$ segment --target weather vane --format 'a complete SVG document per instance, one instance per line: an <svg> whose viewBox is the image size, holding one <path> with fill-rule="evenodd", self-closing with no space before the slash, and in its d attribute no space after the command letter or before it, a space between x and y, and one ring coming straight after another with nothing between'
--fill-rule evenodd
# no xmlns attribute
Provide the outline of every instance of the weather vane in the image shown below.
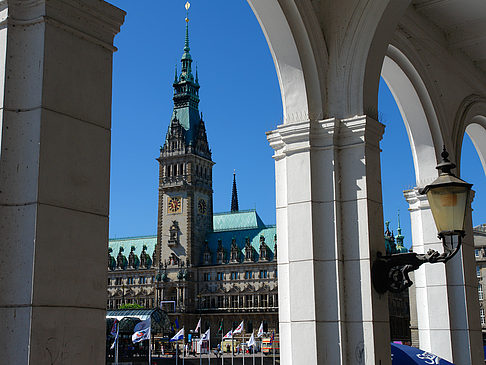
<svg viewBox="0 0 486 365"><path fill-rule="evenodd" d="M188 13L189 13L190 3L188 2L186 2L185 7L187 13L186 14L186 22L189 22L189 18Z"/></svg>

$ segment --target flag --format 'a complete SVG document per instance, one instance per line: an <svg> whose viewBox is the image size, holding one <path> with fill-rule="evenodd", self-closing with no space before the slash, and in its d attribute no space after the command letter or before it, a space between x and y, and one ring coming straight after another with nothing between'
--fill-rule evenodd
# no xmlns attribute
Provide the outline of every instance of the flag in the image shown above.
<svg viewBox="0 0 486 365"><path fill-rule="evenodd" d="M182 328L174 337L170 339L170 342L182 340L184 339L184 328Z"/></svg>
<svg viewBox="0 0 486 365"><path fill-rule="evenodd" d="M272 332L272 334L270 338L269 344L272 345L272 344L274 340L274 332Z"/></svg>
<svg viewBox="0 0 486 365"><path fill-rule="evenodd" d="M259 328L257 335L257 337L262 337L264 333L263 326L263 320Z"/></svg>
<svg viewBox="0 0 486 365"><path fill-rule="evenodd" d="M198 322L195 330L194 331L194 332L198 332L199 329L200 331L201 325L201 317Z"/></svg>
<svg viewBox="0 0 486 365"><path fill-rule="evenodd" d="M119 323L118 319L115 319L115 320L112 327L110 334L115 337L114 341L110 348L110 350L112 350L114 349L118 338L119 332Z"/></svg>
<svg viewBox="0 0 486 365"><path fill-rule="evenodd" d="M115 337L118 337L119 326L119 322L118 319L115 319L115 320L112 327L110 334Z"/></svg>
<svg viewBox="0 0 486 365"><path fill-rule="evenodd" d="M175 322L176 329L179 329L179 325L178 320L176 317Z"/></svg>
<svg viewBox="0 0 486 365"><path fill-rule="evenodd" d="M134 333L132 336L132 342L135 343L148 339L150 339L151 331L151 321L149 317L147 320L139 322L134 328Z"/></svg>
<svg viewBox="0 0 486 365"><path fill-rule="evenodd" d="M252 334L248 342L247 341L247 346L249 347L257 345L256 344L254 335L252 332Z"/></svg>
<svg viewBox="0 0 486 365"><path fill-rule="evenodd" d="M222 338L224 339L228 338L232 338L233 336L233 331L231 330Z"/></svg>
<svg viewBox="0 0 486 365"><path fill-rule="evenodd" d="M200 343L205 340L210 341L210 328L208 328L208 329L201 337L199 341L199 343Z"/></svg>
<svg viewBox="0 0 486 365"><path fill-rule="evenodd" d="M238 327L233 331L233 335L234 334L242 333L244 324L244 321L242 321Z"/></svg>
<svg viewBox="0 0 486 365"><path fill-rule="evenodd" d="M222 321L221 319L220 324L217 334L219 336L223 334L223 319Z"/></svg>

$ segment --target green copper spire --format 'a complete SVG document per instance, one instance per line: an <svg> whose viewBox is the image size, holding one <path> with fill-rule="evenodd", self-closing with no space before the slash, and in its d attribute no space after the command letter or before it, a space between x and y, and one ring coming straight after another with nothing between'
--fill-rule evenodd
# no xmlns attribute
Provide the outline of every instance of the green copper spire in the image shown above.
<svg viewBox="0 0 486 365"><path fill-rule="evenodd" d="M403 245L404 240L404 236L402 234L402 230L400 224L400 212L398 209L398 224L396 240L396 249L398 253L404 253L408 252L407 248Z"/></svg>
<svg viewBox="0 0 486 365"><path fill-rule="evenodd" d="M174 106L171 121L176 121L173 134L170 129L166 136L166 142L163 149L165 151L171 150L173 144L168 143L170 138L176 139L177 138L184 140L184 147L188 153L193 153L211 160L211 152L207 140L206 130L198 109L199 103L199 91L200 85L193 76L191 66L193 61L190 54L189 37L189 15L187 13L186 20L184 50L181 60L181 67L179 75L176 67L176 73L173 85L174 89L174 97L173 95ZM188 1L185 6L187 12L190 5ZM175 145L181 146L179 139Z"/></svg>
<svg viewBox="0 0 486 365"><path fill-rule="evenodd" d="M189 27L188 29L189 20L190 19L186 18L186 27L185 40L184 51L187 53L189 53L190 49L189 42Z"/></svg>

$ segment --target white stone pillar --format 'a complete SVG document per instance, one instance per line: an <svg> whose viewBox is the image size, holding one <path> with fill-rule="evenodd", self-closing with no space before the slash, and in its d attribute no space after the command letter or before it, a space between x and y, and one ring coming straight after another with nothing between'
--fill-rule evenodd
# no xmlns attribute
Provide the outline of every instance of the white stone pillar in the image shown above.
<svg viewBox="0 0 486 365"><path fill-rule="evenodd" d="M424 264L414 274L414 279L416 298L416 308L420 348L457 364L483 364L481 329L479 319L479 302L477 296L477 282L475 271L474 247L470 214L466 220L466 234L460 252L446 264ZM410 206L413 252L424 253L431 249L443 252L442 243L437 236L437 230L428 201L425 195L419 195L417 188L404 193L406 199Z"/></svg>
<svg viewBox="0 0 486 365"><path fill-rule="evenodd" d="M307 121L282 125L268 135L269 142L275 150L276 170L277 230L279 241L278 270L281 360L284 365L311 364L390 364L389 327L387 296L379 296L371 285L371 266L377 251L384 251L379 142L383 132L383 125L364 116L345 120L332 119L316 122Z"/></svg>
<svg viewBox="0 0 486 365"><path fill-rule="evenodd" d="M112 65L113 39L123 21L124 12L102 1L90 0L80 1L40 0L34 1L2 0L0 4L0 66L0 92L2 96L0 171L0 315L4 335L0 345L0 364L103 364L105 360L105 314L107 291L106 257L108 230Z"/></svg>

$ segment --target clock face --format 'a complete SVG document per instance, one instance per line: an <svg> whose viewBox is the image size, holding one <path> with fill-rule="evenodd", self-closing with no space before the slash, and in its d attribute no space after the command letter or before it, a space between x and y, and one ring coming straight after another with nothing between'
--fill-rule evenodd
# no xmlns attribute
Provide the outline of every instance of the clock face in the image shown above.
<svg viewBox="0 0 486 365"><path fill-rule="evenodd" d="M207 210L207 205L205 200L203 199L199 199L198 204L198 210L200 214L205 214Z"/></svg>
<svg viewBox="0 0 486 365"><path fill-rule="evenodd" d="M168 212L171 213L177 213L181 211L181 198L179 197L175 197L173 198L169 198L168 201Z"/></svg>

